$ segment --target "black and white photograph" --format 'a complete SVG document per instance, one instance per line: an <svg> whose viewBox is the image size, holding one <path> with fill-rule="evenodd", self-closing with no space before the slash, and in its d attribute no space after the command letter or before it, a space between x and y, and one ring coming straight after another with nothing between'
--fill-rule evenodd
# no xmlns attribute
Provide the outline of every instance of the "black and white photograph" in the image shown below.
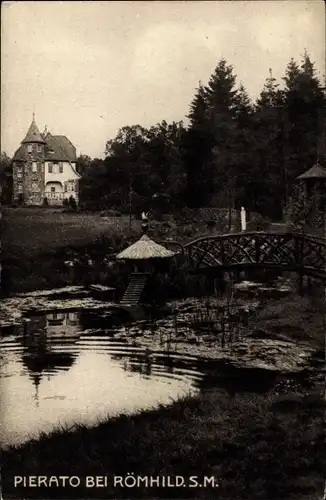
<svg viewBox="0 0 326 500"><path fill-rule="evenodd" d="M135 1L3 1L1 5L0 322L0 500L176 499L181 500L326 500L325 412L326 260L326 13L324 0Z"/></svg>

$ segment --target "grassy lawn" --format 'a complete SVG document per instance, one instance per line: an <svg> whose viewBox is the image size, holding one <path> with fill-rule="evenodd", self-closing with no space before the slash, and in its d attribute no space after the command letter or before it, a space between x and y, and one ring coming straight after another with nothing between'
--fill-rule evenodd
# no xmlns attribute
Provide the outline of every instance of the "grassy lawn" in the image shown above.
<svg viewBox="0 0 326 500"><path fill-rule="evenodd" d="M68 271L63 265L65 260L71 260L72 254L81 259L87 255L102 263L105 255L119 251L135 241L142 233L139 220L132 220L131 230L129 230L129 216L113 217L102 217L98 214L78 213L63 213L61 208L32 208L4 208L2 223L2 278L3 282L2 291L4 296L20 292L64 286L68 284L82 284L70 278ZM170 225L151 220L149 235L158 240L162 240L169 236L178 241L186 241L204 233L206 228L204 224ZM99 283L103 281L97 274L92 281ZM105 284L107 278L103 278Z"/></svg>
<svg viewBox="0 0 326 500"><path fill-rule="evenodd" d="M129 218L125 216L112 218L102 217L98 214L70 213L63 213L61 209L45 208L31 208L4 208L2 223L2 294L8 295L13 293L64 286L72 283L68 271L63 265L65 260L69 260L69 253L71 249L83 257L91 246L95 247L95 251L109 253L120 248L128 238L134 241L140 233L139 221L132 220L131 233L129 229Z"/></svg>
<svg viewBox="0 0 326 500"><path fill-rule="evenodd" d="M70 213L63 213L61 209L45 208L31 208L3 208L3 230L2 237L3 257L33 257L39 254L50 252L57 248L73 245L84 245L103 235L107 236L113 232L128 232L129 219L125 216L110 219L102 217L98 214ZM139 221L133 221L133 228L139 228Z"/></svg>
<svg viewBox="0 0 326 500"><path fill-rule="evenodd" d="M318 393L307 396L298 394L283 396L275 394L239 394L232 397L217 391L212 391L195 398L175 402L172 406L142 413L131 417L121 416L100 425L92 430L81 427L73 432L57 431L37 442L31 442L20 448L5 451L3 455L3 498L196 498L239 500L304 500L321 499L326 465L324 451L324 418L325 404ZM218 487L194 488L186 486L181 488L166 488L146 487L142 483L136 489L112 485L114 476L125 476L132 471L135 476L182 476L187 480L190 476L207 477L215 476ZM81 480L79 488L13 488L14 475L25 476L78 476ZM85 476L107 476L106 488L86 488Z"/></svg>

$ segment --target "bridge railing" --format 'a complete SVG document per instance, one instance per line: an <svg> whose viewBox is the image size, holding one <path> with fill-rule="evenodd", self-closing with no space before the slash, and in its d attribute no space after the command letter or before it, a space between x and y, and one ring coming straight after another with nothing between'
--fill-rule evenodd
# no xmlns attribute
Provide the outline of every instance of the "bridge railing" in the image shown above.
<svg viewBox="0 0 326 500"><path fill-rule="evenodd" d="M261 232L242 232L228 234L204 236L196 239L184 245L174 241L165 241L161 243L174 251L187 256L192 263L192 267L198 269L208 267L241 268L250 266L275 268L293 270L322 276L326 276L326 239L296 232L281 233Z"/></svg>

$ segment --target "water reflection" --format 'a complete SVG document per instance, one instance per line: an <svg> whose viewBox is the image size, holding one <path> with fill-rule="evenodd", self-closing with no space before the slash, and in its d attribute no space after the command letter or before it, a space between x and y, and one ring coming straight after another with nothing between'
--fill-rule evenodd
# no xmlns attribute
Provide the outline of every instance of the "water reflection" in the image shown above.
<svg viewBox="0 0 326 500"><path fill-rule="evenodd" d="M39 393L42 380L46 377L48 382L57 373L70 370L78 354L63 351L57 352L53 351L53 343L59 339L60 344L69 345L73 344L78 340L80 333L77 328L78 322L78 316L76 312L66 311L68 312L55 312L24 319L23 336L18 339L24 347L23 354L20 360L23 366L22 374L27 373L28 377L32 380L35 390L33 398L35 402L36 407L39 407Z"/></svg>
<svg viewBox="0 0 326 500"><path fill-rule="evenodd" d="M0 338L2 353L0 375L2 379L3 422L3 444L16 444L38 436L40 431L48 432L59 425L71 426L75 423L95 424L101 419L123 412L132 412L166 403L183 395L218 386L232 396L236 391L266 391L273 383L274 374L267 370L247 371L214 362L210 365L195 355L198 345L216 346L221 344L220 333L216 334L210 323L212 317L211 313L183 316L179 320L175 317L153 321L143 320L132 323L119 311L113 309L97 311L52 311L45 314L29 315L24 318L21 327ZM186 342L190 347L189 354L180 354L177 349ZM229 319L223 332L234 327ZM220 319L213 318L215 327Z"/></svg>
<svg viewBox="0 0 326 500"><path fill-rule="evenodd" d="M196 391L196 381L202 374L178 371L175 375L168 360L153 358L149 351L126 339L115 338L117 326L121 324L121 319L113 314L99 315L96 326L102 325L102 329L89 331L84 326L91 324L96 316L76 311L55 311L50 313L25 317L21 328L13 334L1 337L2 360L1 373L2 380L3 420L3 445L16 444L37 436L41 430L48 432L58 425L70 426L76 423L94 424L102 418L122 412L133 412L162 403L167 403L181 395Z"/></svg>
<svg viewBox="0 0 326 500"><path fill-rule="evenodd" d="M68 337L73 337L79 334L80 330L79 325L79 313L76 311L56 311L49 313L36 315L24 318L24 335L33 335L40 332L48 334L50 338L57 335Z"/></svg>

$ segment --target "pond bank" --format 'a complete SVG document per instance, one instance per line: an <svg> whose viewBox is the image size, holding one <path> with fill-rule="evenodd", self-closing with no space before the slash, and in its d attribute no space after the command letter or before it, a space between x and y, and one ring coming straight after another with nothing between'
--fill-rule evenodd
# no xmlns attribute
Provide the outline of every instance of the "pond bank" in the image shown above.
<svg viewBox="0 0 326 500"><path fill-rule="evenodd" d="M80 427L73 431L61 430L17 448L12 447L3 453L3 493L5 498L86 498L216 498L232 500L258 499L263 500L309 500L322 497L326 460L323 455L324 419L325 404L323 400L324 380L323 350L324 342L323 310L309 299L292 295L278 300L268 300L253 318L253 329L247 345L252 348L257 340L277 340L291 346L297 354L291 361L283 355L282 376L273 388L257 393L234 388L230 391L220 388L204 390L196 397L183 399L169 406L131 416L120 416L93 428ZM113 487L113 475L127 477L128 472L138 476L182 476L186 479L192 476L214 476L219 487L146 488L143 482L136 488ZM77 488L13 488L14 475L79 476L81 485ZM98 488L86 488L85 476L107 476L107 486ZM282 357L270 344L261 361L275 364ZM178 308L184 315L192 313L189 302L185 301ZM294 359L300 368L293 370ZM309 351L311 355L304 357L299 355ZM254 350L252 360L258 356ZM237 359L242 359L238 350Z"/></svg>
<svg viewBox="0 0 326 500"><path fill-rule="evenodd" d="M238 500L250 499L297 500L321 498L326 460L323 453L324 419L325 403L317 392L304 395L299 392L280 396L275 393L256 395L248 393L231 396L221 391L202 393L199 397L179 401L170 406L128 417L123 415L91 429L81 427L74 432L56 431L37 442L31 442L21 448L8 450L3 455L3 493L5 498L123 498L214 498ZM179 488L145 487L144 483L138 484L138 488L114 487L114 476L126 477L133 473L135 477L182 476L187 483L190 476L197 476L200 482L204 476L215 478L218 487L195 488L186 486ZM13 487L14 475L25 476L79 476L81 485L76 488L31 488ZM107 478L106 488L86 488L85 476L103 476Z"/></svg>

